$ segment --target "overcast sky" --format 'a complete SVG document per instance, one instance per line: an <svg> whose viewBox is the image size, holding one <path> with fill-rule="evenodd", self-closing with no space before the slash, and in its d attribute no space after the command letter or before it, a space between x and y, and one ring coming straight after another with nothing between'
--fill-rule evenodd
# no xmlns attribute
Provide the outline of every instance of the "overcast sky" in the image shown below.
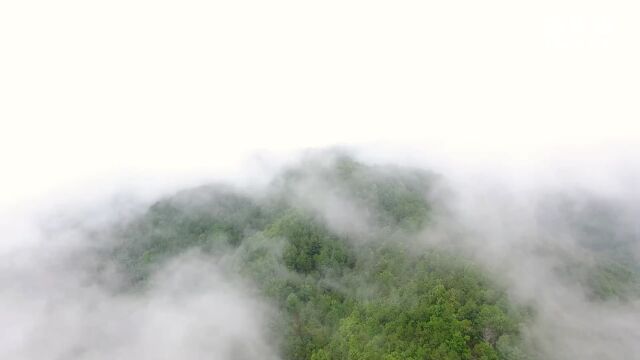
<svg viewBox="0 0 640 360"><path fill-rule="evenodd" d="M113 0L109 1L6 1L0 2L0 200L5 208L74 188L78 184L142 182L165 173L175 177L204 176L233 171L247 158L263 150L278 154L303 148L341 144L411 148L461 164L540 166L550 159L572 159L588 169L591 158L619 164L636 161L640 139L640 4L636 1L370 1L172 1Z"/></svg>

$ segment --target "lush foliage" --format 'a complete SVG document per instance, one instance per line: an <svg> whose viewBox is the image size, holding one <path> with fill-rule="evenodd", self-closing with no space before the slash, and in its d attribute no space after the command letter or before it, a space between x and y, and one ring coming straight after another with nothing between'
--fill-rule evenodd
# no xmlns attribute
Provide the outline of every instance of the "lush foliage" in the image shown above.
<svg viewBox="0 0 640 360"><path fill-rule="evenodd" d="M206 187L185 192L156 203L144 216L128 226L122 233L123 242L112 254L129 274L132 285L140 285L163 262L189 249L197 248L217 259L223 259L227 269L253 281L263 296L278 306L280 317L273 319L274 332L280 335L282 354L285 359L529 359L521 346L519 327L528 318L525 311L510 304L503 290L470 261L444 251L417 247L408 240L421 228L429 224L429 217L437 203L432 191L436 177L422 172L364 166L348 158L339 158L329 164L313 164L291 169L274 181L268 196L258 199L219 187ZM332 230L319 210L298 203L292 194L310 180L322 183L324 187L371 213L373 232L362 235L352 235Z"/></svg>

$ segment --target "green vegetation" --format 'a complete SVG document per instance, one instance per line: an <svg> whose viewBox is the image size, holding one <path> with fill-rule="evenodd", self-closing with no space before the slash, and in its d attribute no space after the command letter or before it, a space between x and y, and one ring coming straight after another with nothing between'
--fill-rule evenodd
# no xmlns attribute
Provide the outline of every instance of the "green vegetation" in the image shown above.
<svg viewBox="0 0 640 360"><path fill-rule="evenodd" d="M578 254L562 252L563 261L556 271L570 283L578 283L585 289L589 298L596 301L617 300L624 301L640 297L640 264L636 261L637 239L635 219L629 219L623 210L613 202L584 194L554 194L547 207L556 210L541 216L541 225L545 228L553 229L553 236L561 234L574 240L582 253Z"/></svg>
<svg viewBox="0 0 640 360"><path fill-rule="evenodd" d="M276 305L280 315L273 320L274 333L279 337L283 359L334 359L448 359L529 359L520 339L520 327L530 317L525 310L511 304L502 288L469 260L443 250L416 247L410 240L422 228L429 225L430 216L439 202L431 192L438 179L431 174L403 169L389 169L364 165L347 158L339 158L330 164L310 164L288 170L272 184L267 196L258 199L222 187L205 187L178 194L153 205L145 215L127 226L121 234L124 240L112 253L129 277L131 286L142 291L147 277L158 267L176 255L195 248L224 263L228 271L240 274L254 283L264 298ZM291 194L319 189L308 184L309 180L367 210L373 231L364 235L345 234L331 229L320 210L299 204Z"/></svg>

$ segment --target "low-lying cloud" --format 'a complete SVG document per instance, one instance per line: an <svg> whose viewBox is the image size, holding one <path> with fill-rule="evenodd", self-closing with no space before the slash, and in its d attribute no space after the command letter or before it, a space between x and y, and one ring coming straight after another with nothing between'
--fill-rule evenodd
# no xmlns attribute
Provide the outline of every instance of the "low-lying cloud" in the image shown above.
<svg viewBox="0 0 640 360"><path fill-rule="evenodd" d="M144 288L122 292L117 269L98 257L99 249L105 247L105 239L92 238L85 229L63 228L42 237L35 246L23 247L4 253L0 260L0 319L4 325L0 339L0 357L8 359L81 359L85 360L116 359L219 359L223 360L278 359L277 346L267 327L272 311L271 307L260 299L250 285L222 271L215 260L193 251L175 258L153 274Z"/></svg>

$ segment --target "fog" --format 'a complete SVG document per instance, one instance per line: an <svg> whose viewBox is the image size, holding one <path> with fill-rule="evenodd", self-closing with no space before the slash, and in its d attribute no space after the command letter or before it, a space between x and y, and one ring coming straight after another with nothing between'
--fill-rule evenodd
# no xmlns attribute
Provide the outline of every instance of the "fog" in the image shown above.
<svg viewBox="0 0 640 360"><path fill-rule="evenodd" d="M121 288L122 278L111 262L106 262L100 252L113 244L110 228L134 214L116 206L103 204L92 212L58 215L39 220L37 225L31 223L31 244L9 249L2 254L0 304L3 310L0 316L5 324L0 341L0 353L3 358L22 359L171 359L182 357L193 359L278 359L276 344L267 332L267 322L271 309L269 305L258 300L253 287L232 274L222 272L213 260L194 252L183 254L155 273L144 291L123 292ZM13 239L25 236L24 227Z"/></svg>
<svg viewBox="0 0 640 360"><path fill-rule="evenodd" d="M511 192L502 188L478 193L465 189L472 196L463 198L457 205L462 225L470 229L472 236L465 245L500 277L506 278L512 295L516 301L532 304L536 312L534 324L526 332L544 358L563 359L594 359L601 358L612 359L635 358L640 350L638 343L640 329L637 325L640 303L639 298L601 300L593 298L586 280L588 268L596 266L599 254L584 244L594 237L602 236L599 231L605 231L602 247L614 249L621 242L628 242L627 254L635 265L639 260L640 233L637 225L638 219L637 196L632 190L623 197L602 198L602 188L584 188L576 194L576 187L555 187L549 195L549 189L539 189L535 192ZM592 209L594 198L601 202L595 206L611 207L602 212ZM576 276L568 278L563 275L567 269ZM567 205L565 196L570 198ZM601 220L606 225L598 225Z"/></svg>
<svg viewBox="0 0 640 360"><path fill-rule="evenodd" d="M640 132L639 5L632 1L438 2L328 1L315 4L290 2L113 1L103 4L68 1L7 1L0 4L0 316L0 357L8 359L279 359L278 338L270 329L274 306L249 281L229 272L231 260L190 252L158 268L144 290L121 291L122 276L99 256L120 239L112 230L144 214L155 201L178 191L211 183L231 184L258 198L282 168L325 156L336 147L366 164L417 167L442 177L431 196L439 205L433 221L413 240L417 247L454 247L481 264L506 287L512 301L534 308L534 321L522 330L539 357L551 359L634 359L640 355L640 300L634 296L600 299L588 290L585 273L597 265L598 254L584 245L596 233L609 240L605 250L624 242L627 257L637 265L640 258ZM361 242L379 229L374 212L310 172L290 195L298 205L320 213L335 232ZM584 230L585 220L606 219Z"/></svg>
<svg viewBox="0 0 640 360"><path fill-rule="evenodd" d="M278 358L278 336L269 331L274 312L269 302L256 291L255 286L230 272L234 254L227 258L213 258L193 252L177 257L154 272L146 289L130 292L119 290L123 279L110 262L105 263L100 254L119 240L112 229L143 214L161 193L141 195L129 189L125 195L106 194L92 205L72 197L64 204L18 217L22 222L6 222L3 236L9 239L2 252L2 319L6 325L0 347L3 357L21 359L62 358L66 359L141 358L217 358L221 359ZM447 172L440 166L438 183L428 194L437 210L432 220L414 240L416 247L441 247L457 249L483 264L497 281L506 284L511 300L533 308L534 320L521 331L540 357L552 359L609 359L632 358L638 353L640 301L636 296L607 299L594 298L580 277L597 259L597 253L582 243L605 233L605 249L621 242L630 243L629 255L637 265L640 253L637 191L610 185L629 173L629 168L610 173L605 187L602 181L557 182L535 181L518 182L505 172L469 178L469 172ZM346 189L335 186L318 172L335 161L333 150L297 153L283 164L304 164L307 170L289 195L296 204L320 214L332 229L360 244L381 231L375 213L351 197ZM351 151L372 164L381 164L380 174L392 174L399 164L419 165L396 151L396 161L390 164L389 152L382 158L373 150L358 148ZM265 171L260 182L242 181L245 191L260 197L266 180L277 173ZM186 197L184 206L198 208L199 199ZM277 158L268 169L280 171L283 163ZM564 269L575 266L575 277L567 278ZM430 171L439 165L426 162L420 166ZM236 177L214 179L232 184Z"/></svg>

